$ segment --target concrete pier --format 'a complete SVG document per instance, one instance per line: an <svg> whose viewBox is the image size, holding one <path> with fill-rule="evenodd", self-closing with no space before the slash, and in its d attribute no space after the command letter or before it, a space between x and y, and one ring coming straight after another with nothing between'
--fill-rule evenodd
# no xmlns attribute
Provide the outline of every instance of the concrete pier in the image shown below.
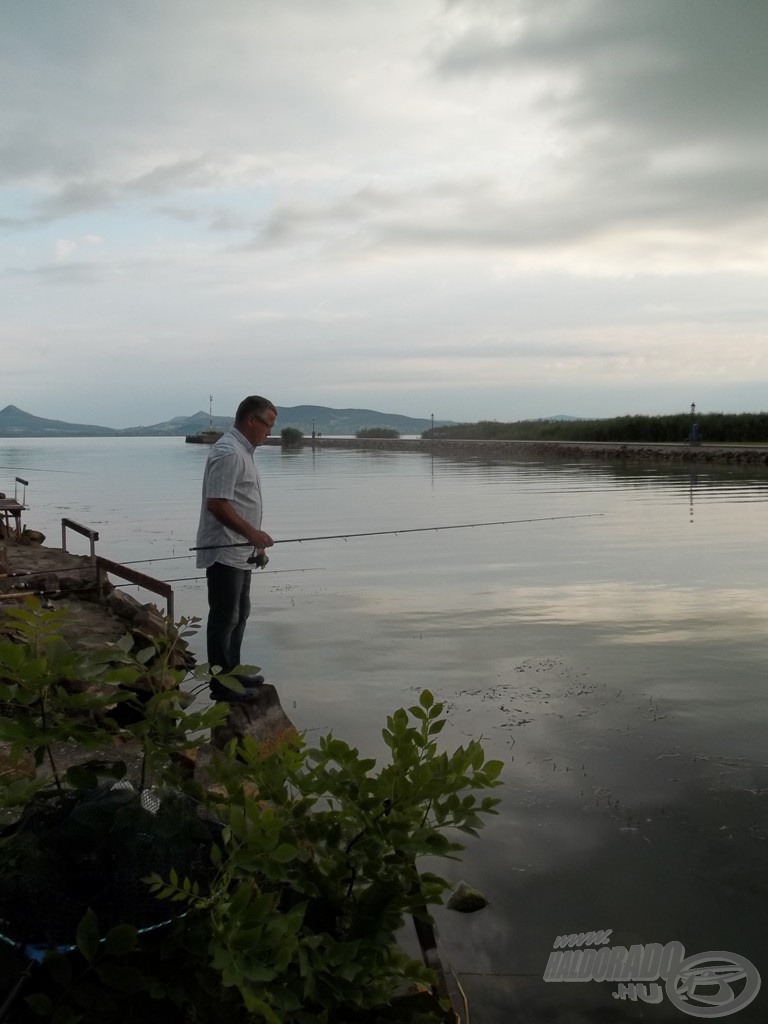
<svg viewBox="0 0 768 1024"><path fill-rule="evenodd" d="M757 465L768 466L768 441L765 445L669 444L544 441L405 438L389 439L322 437L313 439L304 437L302 449L328 450L389 451L417 452L444 457L513 458L546 458L571 460L634 461L653 461L697 464L710 463ZM268 445L280 446L280 437L268 438Z"/></svg>

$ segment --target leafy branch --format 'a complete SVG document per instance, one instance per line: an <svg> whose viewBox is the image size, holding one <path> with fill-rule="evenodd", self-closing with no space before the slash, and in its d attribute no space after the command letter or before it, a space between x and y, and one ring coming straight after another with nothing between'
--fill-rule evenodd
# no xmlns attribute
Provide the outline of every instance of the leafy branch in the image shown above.
<svg viewBox="0 0 768 1024"><path fill-rule="evenodd" d="M441 745L446 708L425 690L414 705L391 714L382 733L387 753L382 765L330 733L311 748L301 740L268 753L250 738L213 752L207 787L180 780L174 764L177 753L203 742L228 713L223 704L192 711L188 689L200 676L179 665L177 643L197 628L195 620L182 620L176 631L122 642L86 656L73 653L60 638L61 616L32 602L11 614L10 635L0 639L0 738L10 750L10 767L0 769L0 803L20 826L0 834L0 887L16 886L19 905L28 902L35 870L45 885L71 889L75 871L89 910L72 924L74 952L48 954L17 1016L19 1024L42 1018L65 1024L96 1019L102 1024L194 1021L198 1024L304 1024L321 1021L370 1024L407 983L431 984L431 973L399 949L396 936L407 915L428 916L427 906L441 903L450 883L418 866L423 857L457 858L465 835L476 836L500 801L489 792L500 785L501 762L486 759L478 741L448 752ZM87 759L63 771L56 761L58 744L79 745L84 754L116 740L130 740L142 754L135 786L98 787L99 778L126 774L124 762ZM137 887L129 906L149 901L151 926L97 914L95 879L108 886L111 875ZM433 1000L426 1012L396 1019L434 1023L445 1019L444 1009ZM26 970L18 952L0 944L0 968L14 962L20 975Z"/></svg>

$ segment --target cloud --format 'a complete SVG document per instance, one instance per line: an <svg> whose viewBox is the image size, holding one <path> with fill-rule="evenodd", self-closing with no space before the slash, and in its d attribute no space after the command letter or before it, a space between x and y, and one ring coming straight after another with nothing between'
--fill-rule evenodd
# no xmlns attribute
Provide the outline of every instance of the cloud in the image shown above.
<svg viewBox="0 0 768 1024"><path fill-rule="evenodd" d="M560 248L623 240L621 262L661 258L690 264L708 233L726 231L746 264L763 260L766 214L761 170L768 148L762 109L768 75L760 50L768 15L764 0L744 0L735 19L727 5L696 0L644 0L643 4L617 4L610 0L513 0L419 5L421 22L400 2L381 15L373 4L339 4L319 20L306 1L266 14L241 0L232 0L226 19L212 19L202 4L139 4L131 21L119 10L75 5L43 22L20 3L11 4L17 49L6 53L33 97L48 85L36 112L38 130L25 141L17 137L26 122L20 116L6 137L4 174L39 183L21 219L29 225L142 203L152 197L174 198L156 209L176 220L196 217L216 233L251 230L251 249L309 244L337 259L356 259L368 251L466 249L546 252L562 267ZM265 190L255 214L204 199L222 189ZM116 50L132 52L131 64L108 58ZM24 46L29 66L20 67L17 46ZM82 42L86 16L90 46ZM194 207L178 201L194 194ZM605 263L618 255L612 243Z"/></svg>
<svg viewBox="0 0 768 1024"><path fill-rule="evenodd" d="M65 241L61 246L57 242L55 258L57 262L35 267L10 267L2 273L8 280L25 281L45 285L85 286L92 287L101 283L104 276L102 267L96 263L79 260L74 261L67 258L75 250L67 247L74 245Z"/></svg>
<svg viewBox="0 0 768 1024"><path fill-rule="evenodd" d="M57 261L62 261L68 258L77 248L77 244L75 241L66 239L60 239L56 241L55 250L55 257Z"/></svg>
<svg viewBox="0 0 768 1024"><path fill-rule="evenodd" d="M50 221L75 214L97 210L114 202L114 188L110 184L102 182L72 182L63 187L55 194L37 203L36 221Z"/></svg>
<svg viewBox="0 0 768 1024"><path fill-rule="evenodd" d="M729 226L746 235L754 217L764 227L767 215L761 170L768 153L764 108L768 87L768 71L764 43L768 29L768 7L760 0L748 0L737 7L721 2L702 4L694 0L645 0L640 4L618 4L610 0L583 0L536 4L526 1L515 3L452 3L462 25L434 62L436 72L447 80L506 80L511 89L521 81L535 97L535 106L554 134L560 133L559 180L563 188L561 206L577 201L583 219L597 230L613 225L622 230L637 224L695 230L700 235Z"/></svg>
<svg viewBox="0 0 768 1024"><path fill-rule="evenodd" d="M231 405L258 352L260 370L293 404L335 394L402 413L444 397L457 415L542 414L667 403L694 381L739 403L768 383L765 348L768 211L763 180L768 138L763 109L768 72L763 54L768 7L763 0L712 0L388 0L335 0L320 11L315 0L278 4L233 0L215 9L203 0L134 0L129 6L73 0L65 6L5 0L0 48L0 289L5 337L23 352L30 337L85 352L111 351L111 369L148 395L146 378L206 395L211 385L211 339L232 357ZM156 421L170 415L168 390L158 383Z"/></svg>

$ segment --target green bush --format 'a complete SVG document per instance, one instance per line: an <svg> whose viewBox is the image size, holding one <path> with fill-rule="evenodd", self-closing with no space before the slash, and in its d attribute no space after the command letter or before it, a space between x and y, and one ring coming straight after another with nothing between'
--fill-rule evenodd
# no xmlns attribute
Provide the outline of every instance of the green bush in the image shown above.
<svg viewBox="0 0 768 1024"><path fill-rule="evenodd" d="M400 433L395 428L385 427L367 427L359 429L356 433L356 438L385 439L396 439L400 437Z"/></svg>
<svg viewBox="0 0 768 1024"><path fill-rule="evenodd" d="M303 441L304 435L302 431L294 427L286 427L281 430L281 442L283 447L300 447Z"/></svg>
<svg viewBox="0 0 768 1024"><path fill-rule="evenodd" d="M104 886L110 874L139 886L154 900L149 918L109 919L94 910L90 895L68 941L58 936L33 972L36 950L21 950L29 935L6 936L0 947L0 977L12 979L30 975L13 1008L13 1021L93 1022L249 1022L253 1024L361 1024L375 1020L439 1022L447 1012L431 997L418 1008L392 999L405 983L431 981L429 972L399 950L395 936L407 914L426 916L428 904L440 903L449 883L416 867L419 857L454 857L462 849L459 834L475 835L499 801L476 793L497 786L502 763L488 760L476 740L449 753L437 747L445 709L425 690L415 705L389 715L382 735L389 755L382 766L330 734L313 749L298 741L267 755L254 741L234 742L213 754L206 785L178 777L173 754L194 742L199 744L227 712L226 704L191 713L182 692L164 690L174 639L171 631L136 654L119 645L87 657L72 653L59 637L60 617L33 604L12 614L14 636L0 641L0 737L7 744L8 764L0 773L0 792L8 826L0 837L0 874L7 894L16 882L27 893L43 892L51 877L51 853L59 859L53 876L61 891L71 888L67 864L83 886L83 865L101 865ZM139 676L156 680L140 721L122 728L110 714ZM63 772L55 754L61 743L100 750L100 755ZM139 764L104 756L105 745L132 740L140 752ZM36 912L45 933L46 904L39 902ZM178 633L188 635L197 625L183 622Z"/></svg>

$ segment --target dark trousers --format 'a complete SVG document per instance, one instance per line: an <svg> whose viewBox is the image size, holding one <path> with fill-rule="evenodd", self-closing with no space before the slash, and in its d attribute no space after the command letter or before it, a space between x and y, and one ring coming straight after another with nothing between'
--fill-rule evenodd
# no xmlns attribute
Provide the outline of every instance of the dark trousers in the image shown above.
<svg viewBox="0 0 768 1024"><path fill-rule="evenodd" d="M218 665L225 672L230 672L241 663L241 646L246 624L250 611L250 596L251 570L241 569L219 563L215 563L206 569L209 612L207 624L207 647L208 661L211 666Z"/></svg>

